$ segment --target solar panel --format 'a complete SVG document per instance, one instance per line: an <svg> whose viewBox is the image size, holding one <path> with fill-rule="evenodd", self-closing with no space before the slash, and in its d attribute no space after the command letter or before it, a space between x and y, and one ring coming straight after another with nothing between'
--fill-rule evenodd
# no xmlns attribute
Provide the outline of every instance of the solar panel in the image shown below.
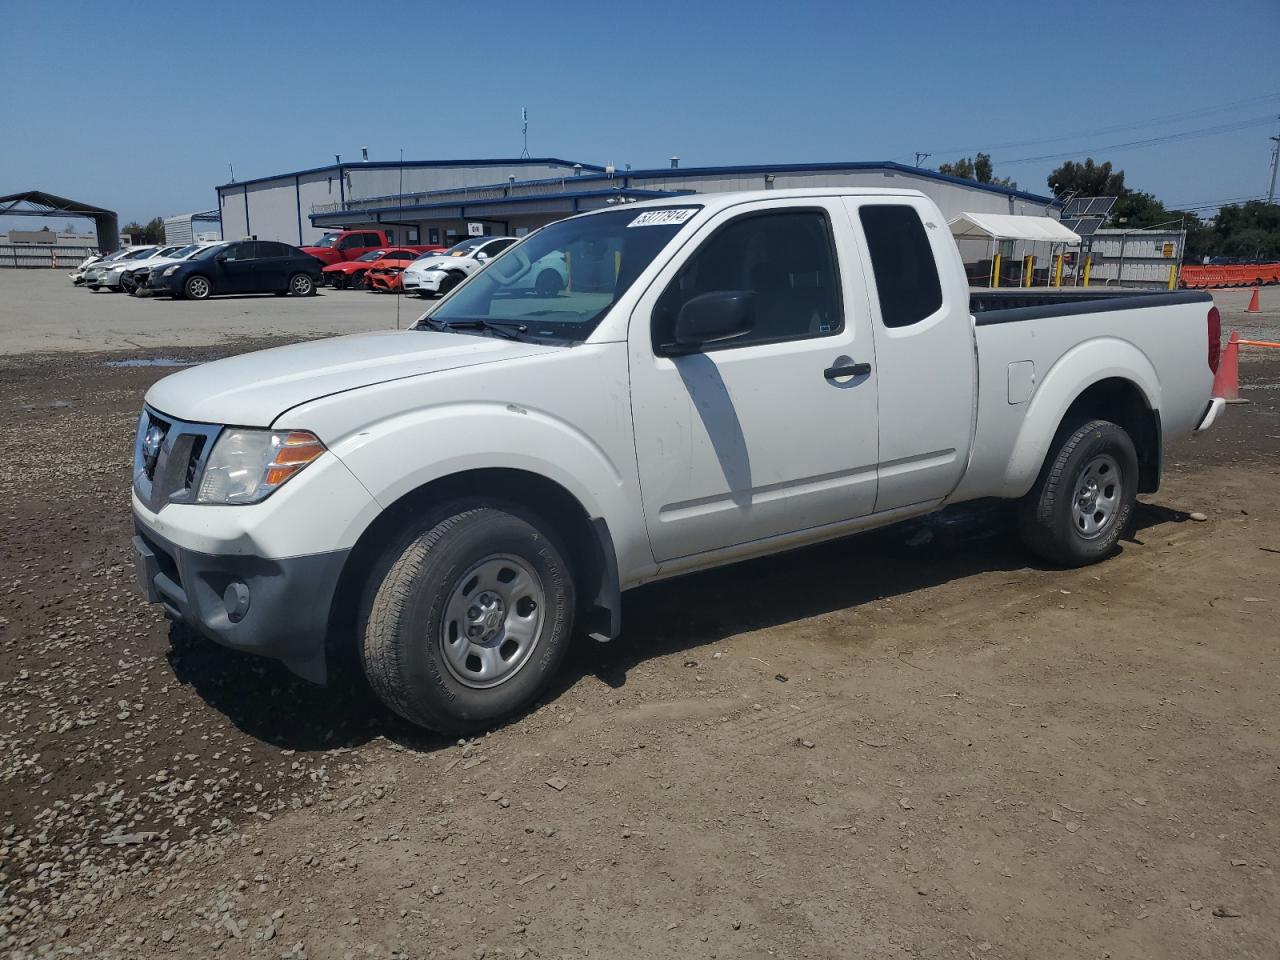
<svg viewBox="0 0 1280 960"><path fill-rule="evenodd" d="M1111 210L1117 201L1118 197L1076 197L1069 201L1062 212L1063 219L1090 216L1105 217Z"/></svg>
<svg viewBox="0 0 1280 960"><path fill-rule="evenodd" d="M1064 218L1060 221L1064 226L1083 237L1090 236L1100 228L1105 221L1103 217L1080 217Z"/></svg>

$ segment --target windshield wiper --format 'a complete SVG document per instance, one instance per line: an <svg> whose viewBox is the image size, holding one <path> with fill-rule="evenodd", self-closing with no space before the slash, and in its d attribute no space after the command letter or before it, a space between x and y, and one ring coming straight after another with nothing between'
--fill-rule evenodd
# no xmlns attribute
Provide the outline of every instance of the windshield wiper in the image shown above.
<svg viewBox="0 0 1280 960"><path fill-rule="evenodd" d="M507 339L519 341L528 330L527 325L516 322L496 321L480 318L445 321L426 316L422 321L432 329L443 331L456 330L482 330L494 333Z"/></svg>

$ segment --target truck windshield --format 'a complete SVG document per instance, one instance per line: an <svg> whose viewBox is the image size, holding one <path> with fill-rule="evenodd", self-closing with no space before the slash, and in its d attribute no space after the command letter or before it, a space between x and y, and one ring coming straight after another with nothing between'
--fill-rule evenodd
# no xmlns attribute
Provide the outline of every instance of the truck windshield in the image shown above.
<svg viewBox="0 0 1280 960"><path fill-rule="evenodd" d="M657 209L624 209L569 219L546 226L488 262L482 270L419 321L418 328L440 329L455 323L469 332L486 329L485 323L503 326L530 337L578 343L588 337L608 309L627 291L636 278L699 209L695 205Z"/></svg>
<svg viewBox="0 0 1280 960"><path fill-rule="evenodd" d="M318 248L328 248L334 246L339 238L338 234L327 234L310 246Z"/></svg>

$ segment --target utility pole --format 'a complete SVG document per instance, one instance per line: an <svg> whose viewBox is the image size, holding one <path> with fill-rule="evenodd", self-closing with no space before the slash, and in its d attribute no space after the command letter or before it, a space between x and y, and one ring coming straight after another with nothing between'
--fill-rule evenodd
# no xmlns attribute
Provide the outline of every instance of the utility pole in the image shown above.
<svg viewBox="0 0 1280 960"><path fill-rule="evenodd" d="M1273 136L1269 138L1275 143L1272 150L1270 178L1270 183L1267 200L1268 206L1274 202L1277 173L1277 168L1280 167L1280 136Z"/></svg>
<svg viewBox="0 0 1280 960"><path fill-rule="evenodd" d="M924 160L930 157L932 153L916 151L915 154L915 165L918 169Z"/></svg>

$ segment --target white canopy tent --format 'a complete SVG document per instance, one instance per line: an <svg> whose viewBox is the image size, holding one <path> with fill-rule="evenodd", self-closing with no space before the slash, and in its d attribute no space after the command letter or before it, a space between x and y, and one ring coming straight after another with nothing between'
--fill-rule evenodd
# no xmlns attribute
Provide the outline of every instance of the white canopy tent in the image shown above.
<svg viewBox="0 0 1280 960"><path fill-rule="evenodd" d="M1054 248L1081 245L1081 236L1050 217L1025 216L988 213L965 212L949 222L948 226L955 240L977 240L990 242L992 265L990 285L999 286L999 255L996 251L996 244L1002 241L1020 241L1024 243L1049 243L1052 261ZM1030 276L1026 266L1034 263L1034 257L1024 261L1023 275L1019 285L1029 285ZM1055 272L1056 282L1060 283L1060 270Z"/></svg>
<svg viewBox="0 0 1280 960"><path fill-rule="evenodd" d="M1080 236L1052 218L1002 214L964 212L948 224L955 239L1018 240L1076 245L1082 241Z"/></svg>

